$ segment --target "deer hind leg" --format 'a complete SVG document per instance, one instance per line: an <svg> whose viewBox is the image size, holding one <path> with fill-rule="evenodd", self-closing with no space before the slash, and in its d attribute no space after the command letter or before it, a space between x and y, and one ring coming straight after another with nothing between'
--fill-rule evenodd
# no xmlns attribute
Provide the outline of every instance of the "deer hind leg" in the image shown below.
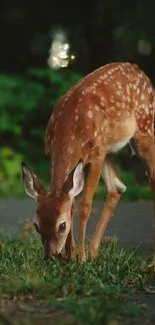
<svg viewBox="0 0 155 325"><path fill-rule="evenodd" d="M96 227L96 230L92 238L89 243L88 252L90 258L94 258L97 254L103 235L105 232L115 209L116 208L119 201L123 192L125 192L126 188L126 187L122 182L110 155L106 157L106 158L103 165L103 169L102 176L105 183L106 189L106 196L103 210L99 221Z"/></svg>
<svg viewBox="0 0 155 325"><path fill-rule="evenodd" d="M138 134L138 131L133 140L133 143L136 149L138 155L144 163L146 170L147 170L148 178L151 190L153 195L154 205L154 264L155 262L155 154L154 135L152 131L152 134L146 134L144 135L139 132Z"/></svg>
<svg viewBox="0 0 155 325"><path fill-rule="evenodd" d="M93 197L100 178L101 173L102 169L103 159L93 164L89 164L88 167L87 175L84 189L80 205L79 215L80 217L79 241L79 261L83 262L86 258L85 249L85 242L86 228L88 219L91 212L92 204Z"/></svg>

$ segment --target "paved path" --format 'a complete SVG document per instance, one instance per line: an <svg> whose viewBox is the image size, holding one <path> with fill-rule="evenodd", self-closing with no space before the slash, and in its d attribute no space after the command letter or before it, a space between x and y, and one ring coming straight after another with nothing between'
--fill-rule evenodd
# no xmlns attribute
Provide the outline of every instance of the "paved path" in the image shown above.
<svg viewBox="0 0 155 325"><path fill-rule="evenodd" d="M133 247L135 248L140 245L140 248L150 250L153 246L153 203L134 203L120 202L106 232L106 236L114 236L118 237L120 245L126 247ZM9 234L14 235L20 230L24 222L28 219L33 220L35 216L35 202L30 199L0 199L0 228L3 228L5 232ZM91 216L88 223L87 236L90 237L95 229L96 223L98 219L104 203L100 200L94 200L94 207L95 211ZM75 222L74 226L75 232L76 237L78 233L78 218L79 217L75 216Z"/></svg>

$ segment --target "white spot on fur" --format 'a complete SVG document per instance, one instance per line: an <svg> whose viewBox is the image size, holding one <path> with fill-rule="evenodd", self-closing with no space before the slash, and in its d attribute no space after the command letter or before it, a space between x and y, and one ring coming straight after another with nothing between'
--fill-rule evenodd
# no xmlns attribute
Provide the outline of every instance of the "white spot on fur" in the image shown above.
<svg viewBox="0 0 155 325"><path fill-rule="evenodd" d="M145 98L144 94L141 95L141 100L144 100Z"/></svg>
<svg viewBox="0 0 155 325"><path fill-rule="evenodd" d="M137 96L140 92L140 89L138 87L136 93L137 91Z"/></svg>
<svg viewBox="0 0 155 325"><path fill-rule="evenodd" d="M98 111L100 110L100 107L97 105L95 105L95 110Z"/></svg>
<svg viewBox="0 0 155 325"><path fill-rule="evenodd" d="M86 145L87 141L83 142L81 144L82 149L85 145Z"/></svg>
<svg viewBox="0 0 155 325"><path fill-rule="evenodd" d="M122 93L119 89L117 92L116 90L116 95L119 96L121 96Z"/></svg>
<svg viewBox="0 0 155 325"><path fill-rule="evenodd" d="M93 113L90 111L88 111L87 114L88 117L91 118L93 117Z"/></svg>
<svg viewBox="0 0 155 325"><path fill-rule="evenodd" d="M149 87L148 90L149 95L152 91L152 87Z"/></svg>
<svg viewBox="0 0 155 325"><path fill-rule="evenodd" d="M103 108L105 106L105 102L101 101L100 104Z"/></svg>
<svg viewBox="0 0 155 325"><path fill-rule="evenodd" d="M146 87L146 80L143 85L143 89L147 88Z"/></svg>
<svg viewBox="0 0 155 325"><path fill-rule="evenodd" d="M122 87L121 83L117 81L117 83L116 83L119 89L122 89Z"/></svg>
<svg viewBox="0 0 155 325"><path fill-rule="evenodd" d="M149 114L149 109L146 105L144 110L146 114Z"/></svg>
<svg viewBox="0 0 155 325"><path fill-rule="evenodd" d="M68 148L68 153L72 154L73 153L73 149L72 148Z"/></svg>
<svg viewBox="0 0 155 325"><path fill-rule="evenodd" d="M130 95L130 89L128 84L126 90L127 88L127 94Z"/></svg>
<svg viewBox="0 0 155 325"><path fill-rule="evenodd" d="M127 100L130 104L131 100L130 96L127 96Z"/></svg>
<svg viewBox="0 0 155 325"><path fill-rule="evenodd" d="M121 103L120 102L116 102L116 106L119 107L121 107Z"/></svg>
<svg viewBox="0 0 155 325"><path fill-rule="evenodd" d="M123 101L121 104L122 109L123 108L125 108L125 103Z"/></svg>
<svg viewBox="0 0 155 325"><path fill-rule="evenodd" d="M151 135L152 133L153 132L149 129L146 131L149 132L147 133Z"/></svg>
<svg viewBox="0 0 155 325"><path fill-rule="evenodd" d="M116 107L115 109L115 106L112 106L110 107L109 108L110 111L115 111Z"/></svg>

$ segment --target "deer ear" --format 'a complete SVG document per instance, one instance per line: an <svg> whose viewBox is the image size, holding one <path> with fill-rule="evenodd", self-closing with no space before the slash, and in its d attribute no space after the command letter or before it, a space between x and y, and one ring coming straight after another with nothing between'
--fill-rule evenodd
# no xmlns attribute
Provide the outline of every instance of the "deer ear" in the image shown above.
<svg viewBox="0 0 155 325"><path fill-rule="evenodd" d="M26 164L23 162L21 163L22 167L22 176L26 193L31 197L36 200L39 194L41 195L45 195L46 193L46 192L43 186L35 174L33 174Z"/></svg>
<svg viewBox="0 0 155 325"><path fill-rule="evenodd" d="M81 162L80 161L74 171L73 176L73 185L68 194L69 194L69 196L73 198L79 194L82 190L84 185L84 180L83 163Z"/></svg>

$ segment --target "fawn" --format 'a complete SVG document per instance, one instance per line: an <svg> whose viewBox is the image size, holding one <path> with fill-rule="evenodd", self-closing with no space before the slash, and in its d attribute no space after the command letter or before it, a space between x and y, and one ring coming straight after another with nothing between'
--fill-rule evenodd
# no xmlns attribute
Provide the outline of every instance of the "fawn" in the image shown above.
<svg viewBox="0 0 155 325"><path fill-rule="evenodd" d="M51 157L51 182L50 189L46 192L41 183L26 164L22 163L22 170L25 189L28 195L35 199L37 207L37 220L35 224L36 230L41 234L46 259L55 256L60 256L64 245L69 256L75 257L73 230L74 199L83 189L79 212L80 220L79 243L79 258L81 262L86 260L85 243L85 236L87 223L91 210L92 202L95 191L101 175L105 183L106 195L103 210L92 239L89 241L88 254L92 259L96 256L104 233L122 194L126 189L118 173L112 160L112 155L130 142L140 157L145 163L150 184L155 201L155 162L154 129L155 94L150 80L138 66L128 63L111 63L96 70L80 80L63 96L59 99L48 122L46 133L45 153Z"/></svg>

